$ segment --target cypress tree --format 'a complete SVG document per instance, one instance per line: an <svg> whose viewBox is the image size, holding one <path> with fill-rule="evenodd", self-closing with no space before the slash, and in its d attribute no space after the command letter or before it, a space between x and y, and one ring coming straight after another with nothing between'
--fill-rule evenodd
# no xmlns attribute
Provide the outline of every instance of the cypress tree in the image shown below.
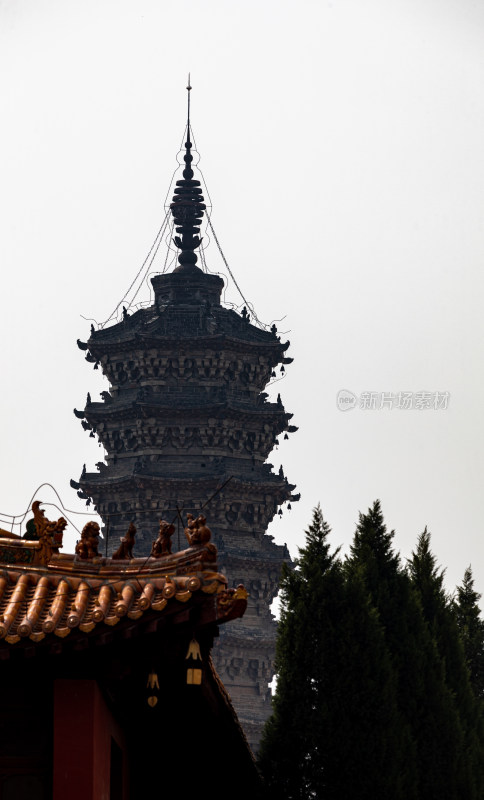
<svg viewBox="0 0 484 800"><path fill-rule="evenodd" d="M445 571L437 565L437 560L430 548L430 533L425 529L418 539L417 547L408 563L408 571L413 584L419 595L425 619L441 660L444 680L450 692L449 697L459 721L459 729L461 733L461 742L457 751L459 756L454 765L455 785L459 787L460 797L481 799L483 786L482 779L483 752L482 747L482 723L480 710L471 686L462 643L451 598L446 593L443 582Z"/></svg>
<svg viewBox="0 0 484 800"><path fill-rule="evenodd" d="M377 612L370 606L363 582L357 571L348 579L336 552L331 554L327 540L330 530L318 506L313 513L313 520L306 534L306 546L301 549L294 571L285 569L281 585L282 607L278 633L276 665L278 677L272 717L268 721L261 744L259 764L266 780L269 797L288 800L319 798L339 800L344 797L356 796L373 800L377 797L404 797L399 760L401 728L396 708L394 678Z"/></svg>
<svg viewBox="0 0 484 800"><path fill-rule="evenodd" d="M462 584L457 589L457 594L454 604L456 619L464 649L466 661L469 670L471 683L476 697L484 702L484 625L478 603L481 598L480 594L475 591L471 565L465 571Z"/></svg>
<svg viewBox="0 0 484 800"><path fill-rule="evenodd" d="M470 568L453 603L444 590L444 573L430 549L430 534L425 529L405 569L393 547L394 531L387 532L378 500L365 516L361 513L349 556L343 565L337 551L332 553L328 541L330 531L318 505L293 570L285 567L281 587L282 610L278 633L276 667L278 678L273 710L262 738L259 763L267 784L268 800L340 800L347 797L401 800L480 800L484 797L482 703L474 694L468 674L472 668L477 690L482 692L484 632ZM467 668L461 637L466 646Z"/></svg>
<svg viewBox="0 0 484 800"><path fill-rule="evenodd" d="M426 527L417 540L416 550L412 552L412 557L408 561L408 571L414 586L418 589L425 620L434 627L439 621L442 614L442 609L448 608L448 598L444 589L444 578L445 570L438 567L436 558L430 549L430 534Z"/></svg>
<svg viewBox="0 0 484 800"><path fill-rule="evenodd" d="M408 735L406 776L409 796L435 800L444 798L462 800L461 783L459 770L462 756L463 736L450 689L446 685L442 661L425 619L418 594L392 546L394 532L386 529L379 501L364 515L360 515L347 567L350 573L356 569L361 570L371 602L378 612L384 629L386 642L397 677L398 707L405 721Z"/></svg>

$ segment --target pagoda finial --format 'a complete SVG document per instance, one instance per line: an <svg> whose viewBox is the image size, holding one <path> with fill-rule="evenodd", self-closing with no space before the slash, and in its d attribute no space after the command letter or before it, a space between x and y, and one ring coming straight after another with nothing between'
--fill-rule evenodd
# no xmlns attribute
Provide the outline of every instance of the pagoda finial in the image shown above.
<svg viewBox="0 0 484 800"><path fill-rule="evenodd" d="M193 172L191 165L193 158L190 151L191 151L192 144L190 140L190 93L192 88L190 82L190 72L188 76L187 95L187 138L185 145L186 152L184 158L186 166L183 172L184 179L193 179Z"/></svg>
<svg viewBox="0 0 484 800"><path fill-rule="evenodd" d="M189 73L187 86L188 98L187 135L185 146L183 180L176 181L176 187L170 208L172 212L178 236L173 239L174 243L181 251L178 257L179 265L175 271L184 271L194 268L198 259L194 250L199 247L202 240L199 235L203 214L206 208L199 181L193 179L194 173L191 165L193 160L191 152L192 144L190 138L190 98L191 86Z"/></svg>
<svg viewBox="0 0 484 800"><path fill-rule="evenodd" d="M186 88L187 90L187 104L188 108L187 115L188 121L187 126L188 132L190 129L190 93L192 89L190 81L190 72L188 75L188 84Z"/></svg>

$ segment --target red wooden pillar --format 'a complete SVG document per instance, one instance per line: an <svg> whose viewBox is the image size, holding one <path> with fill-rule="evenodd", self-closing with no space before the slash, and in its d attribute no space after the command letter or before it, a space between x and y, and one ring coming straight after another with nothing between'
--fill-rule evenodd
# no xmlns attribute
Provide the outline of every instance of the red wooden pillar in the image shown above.
<svg viewBox="0 0 484 800"><path fill-rule="evenodd" d="M55 680L54 685L54 733L53 800L126 800L126 758L116 758L116 768L123 771L122 777L118 775L111 782L111 754L113 750L113 741L117 753L125 754L123 737L104 700L96 682L91 680Z"/></svg>

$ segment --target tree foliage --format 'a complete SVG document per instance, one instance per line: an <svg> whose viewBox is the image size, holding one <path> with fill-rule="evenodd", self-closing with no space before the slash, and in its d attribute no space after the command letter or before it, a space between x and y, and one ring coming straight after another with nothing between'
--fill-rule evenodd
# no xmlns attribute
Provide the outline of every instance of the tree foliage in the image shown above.
<svg viewBox="0 0 484 800"><path fill-rule="evenodd" d="M465 572L462 584L457 589L457 594L454 604L456 619L464 649L465 656L470 675L470 678L475 694L484 701L484 622L481 617L478 603L481 598L480 594L475 591L472 570L470 565Z"/></svg>
<svg viewBox="0 0 484 800"><path fill-rule="evenodd" d="M442 776L447 779L445 786L449 796L482 798L484 790L484 742L481 705L472 688L464 651L463 641L460 635L453 600L446 592L443 583L445 570L438 567L436 558L430 548L430 533L425 529L418 539L417 547L408 563L408 572L420 598L424 618L439 658L447 696L447 708L453 719L452 731L454 735L451 761L447 763Z"/></svg>
<svg viewBox="0 0 484 800"><path fill-rule="evenodd" d="M294 570L285 569L281 584L282 609L277 646L276 666L278 677L273 716L268 723L260 750L260 763L267 780L271 797L306 800L313 797L343 798L358 785L359 797L370 798L387 794L399 797L394 791L399 782L398 765L393 761L394 739L401 736L398 725L393 674L378 615L369 603L363 582L356 572L350 581L336 552L331 554L327 540L330 530L319 507L314 510L312 523L306 534L306 545L301 551ZM373 699L377 694L380 699L378 704Z"/></svg>
<svg viewBox="0 0 484 800"><path fill-rule="evenodd" d="M425 529L406 568L393 548L394 531L387 531L378 500L359 520L349 554L345 561L329 545L330 530L318 505L293 569L285 567L281 584L281 610L276 653L277 687L273 702L273 713L266 726L258 760L267 785L268 799L302 800L351 797L426 800L477 800L484 797L482 707L469 678L470 662L476 664L475 675L483 664L484 636L471 575L467 577L455 603L445 594L443 573L430 549L430 535ZM463 646L462 631L466 631L468 650Z"/></svg>

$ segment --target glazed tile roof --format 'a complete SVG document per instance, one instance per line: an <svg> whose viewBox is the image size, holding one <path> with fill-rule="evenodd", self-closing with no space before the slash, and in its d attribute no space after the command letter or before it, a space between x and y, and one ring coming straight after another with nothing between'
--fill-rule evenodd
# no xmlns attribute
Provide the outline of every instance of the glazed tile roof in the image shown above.
<svg viewBox="0 0 484 800"><path fill-rule="evenodd" d="M54 524L44 520L37 506L37 518L43 526L50 525L50 531L38 541L19 539L0 529L0 643L14 644L27 639L37 642L52 636L63 638L77 630L87 634L103 625L115 626L125 618L137 620L149 614L168 614L190 601L209 604L209 617L218 624L243 615L247 603L247 593L243 586L229 590L226 579L216 568L216 548L209 541L193 542L187 549L174 554L166 553L158 557L138 558L103 558L96 553L88 557L82 556L81 541L76 548L77 555L59 553L59 533L54 526L65 527L65 519Z"/></svg>

